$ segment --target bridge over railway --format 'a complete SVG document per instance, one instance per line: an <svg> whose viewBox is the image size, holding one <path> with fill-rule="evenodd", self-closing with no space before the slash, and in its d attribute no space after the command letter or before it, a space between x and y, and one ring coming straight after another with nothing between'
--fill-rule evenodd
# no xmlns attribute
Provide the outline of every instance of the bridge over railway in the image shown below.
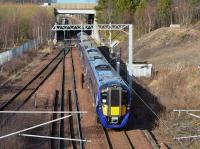
<svg viewBox="0 0 200 149"><path fill-rule="evenodd" d="M94 3L89 4L79 3L75 3L59 4L55 3L50 6L54 8L55 18L56 16L56 21L55 25L59 25L76 24L92 24L96 25L97 23L95 19L96 13L95 9L93 8L97 5ZM62 31L64 32L58 31L56 31L55 34L55 40L59 40L60 34L61 36L61 40L67 38L69 32L68 32L65 30ZM96 40L96 41L100 42L100 40L99 33L97 29L94 29L91 34Z"/></svg>
<svg viewBox="0 0 200 149"><path fill-rule="evenodd" d="M63 4L59 3L53 3L52 2L51 7L58 9L74 10L94 10L94 7L98 5L95 3L69 3L65 4L61 3Z"/></svg>

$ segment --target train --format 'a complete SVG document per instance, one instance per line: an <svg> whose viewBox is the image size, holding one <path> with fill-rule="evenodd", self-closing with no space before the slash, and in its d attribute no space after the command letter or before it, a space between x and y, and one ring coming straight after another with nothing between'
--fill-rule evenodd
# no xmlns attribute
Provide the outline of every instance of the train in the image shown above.
<svg viewBox="0 0 200 149"><path fill-rule="evenodd" d="M80 55L84 70L84 75L85 81L89 87L91 96L92 96L95 107L97 118L103 127L108 128L114 129L123 128L126 126L131 113L130 109L131 105L131 90L125 82L109 63L97 47L94 42L87 33L83 32L79 32L77 35L77 46L80 51Z"/></svg>

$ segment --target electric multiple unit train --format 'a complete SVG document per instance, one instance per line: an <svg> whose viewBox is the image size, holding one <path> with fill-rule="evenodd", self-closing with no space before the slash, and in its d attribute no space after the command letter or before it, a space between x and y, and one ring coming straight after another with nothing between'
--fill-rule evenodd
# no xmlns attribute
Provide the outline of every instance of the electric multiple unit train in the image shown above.
<svg viewBox="0 0 200 149"><path fill-rule="evenodd" d="M105 58L100 51L95 45L90 38L86 33L77 33L78 43L78 48L80 49L81 59L84 66L84 70L85 80L88 85L90 89L90 92L93 98L95 105L97 116L98 119L105 128L121 128L125 127L128 121L130 115L131 93L130 89L127 85L118 74L112 67Z"/></svg>

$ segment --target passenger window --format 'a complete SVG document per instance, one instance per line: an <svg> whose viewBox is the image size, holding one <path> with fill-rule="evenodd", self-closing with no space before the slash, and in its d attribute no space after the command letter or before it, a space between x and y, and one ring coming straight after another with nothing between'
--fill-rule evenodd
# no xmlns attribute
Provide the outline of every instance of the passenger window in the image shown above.
<svg viewBox="0 0 200 149"><path fill-rule="evenodd" d="M99 52L95 49L90 49L86 52L89 54L91 52Z"/></svg>
<svg viewBox="0 0 200 149"><path fill-rule="evenodd" d="M95 61L97 59L102 59L102 57L100 56L94 56Z"/></svg>
<svg viewBox="0 0 200 149"><path fill-rule="evenodd" d="M111 70L111 68L107 65L99 65L95 67L97 71L98 70Z"/></svg>

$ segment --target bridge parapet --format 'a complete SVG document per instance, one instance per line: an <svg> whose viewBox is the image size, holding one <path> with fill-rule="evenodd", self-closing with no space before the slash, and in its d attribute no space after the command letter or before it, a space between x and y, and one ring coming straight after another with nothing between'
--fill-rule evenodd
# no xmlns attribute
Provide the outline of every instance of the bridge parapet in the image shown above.
<svg viewBox="0 0 200 149"><path fill-rule="evenodd" d="M95 3L86 3L88 4L82 3L73 3L61 4L55 3L50 6L53 7L57 9L61 9L76 10L94 10L95 6L97 6L97 4Z"/></svg>

